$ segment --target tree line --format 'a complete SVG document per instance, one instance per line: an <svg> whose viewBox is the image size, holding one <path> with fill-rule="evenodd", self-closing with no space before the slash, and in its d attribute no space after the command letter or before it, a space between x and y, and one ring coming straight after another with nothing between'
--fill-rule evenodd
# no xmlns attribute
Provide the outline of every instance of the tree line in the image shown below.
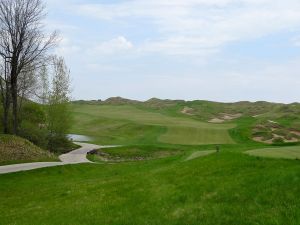
<svg viewBox="0 0 300 225"><path fill-rule="evenodd" d="M42 0L0 0L0 80L2 128L4 134L12 134L22 136L28 139L38 145L53 150L68 142L66 134L70 125L70 118L68 102L70 101L70 72L63 58L52 54L58 42L59 38L58 32L54 31L50 34L46 32L43 22L46 15L46 8Z"/></svg>

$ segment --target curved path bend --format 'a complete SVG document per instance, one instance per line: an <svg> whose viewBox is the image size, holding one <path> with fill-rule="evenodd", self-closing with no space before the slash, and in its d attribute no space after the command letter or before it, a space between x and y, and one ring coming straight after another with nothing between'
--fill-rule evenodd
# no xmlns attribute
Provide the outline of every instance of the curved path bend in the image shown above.
<svg viewBox="0 0 300 225"><path fill-rule="evenodd" d="M31 163L17 164L2 166L0 166L0 174L3 174L15 172L24 171L47 167L61 166L64 165L73 164L88 163L92 163L86 157L87 153L93 150L101 148L101 146L96 145L92 144L82 143L76 142L74 143L82 147L81 148L59 156L60 161L62 162L39 162ZM108 146L104 146L102 147L106 147Z"/></svg>

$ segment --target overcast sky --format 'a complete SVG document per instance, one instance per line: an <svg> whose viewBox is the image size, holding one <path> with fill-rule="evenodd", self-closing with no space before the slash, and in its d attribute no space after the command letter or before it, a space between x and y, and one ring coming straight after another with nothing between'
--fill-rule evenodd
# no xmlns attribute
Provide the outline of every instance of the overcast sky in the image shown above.
<svg viewBox="0 0 300 225"><path fill-rule="evenodd" d="M64 56L71 71L74 99L103 99L113 96L120 96L135 99L144 100L153 97L176 99L203 99L229 102L243 100L264 100L278 102L300 102L300 0L154 0L46 0L48 13L46 23L48 29L59 29L62 39L59 46L56 50L57 54Z"/></svg>

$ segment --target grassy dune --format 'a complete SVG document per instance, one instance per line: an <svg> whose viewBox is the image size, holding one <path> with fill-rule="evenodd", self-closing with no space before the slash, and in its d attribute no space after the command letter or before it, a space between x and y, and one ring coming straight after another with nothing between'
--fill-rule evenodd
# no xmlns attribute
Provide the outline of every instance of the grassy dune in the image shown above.
<svg viewBox="0 0 300 225"><path fill-rule="evenodd" d="M162 143L188 145L215 144L229 144L234 143L228 133L229 129L235 126L232 124L212 124L195 120L191 118L170 116L137 108L133 106L118 106L78 105L74 104L73 109L74 119L75 123L72 130L73 133L89 135L94 137L96 143L105 144L153 144Z"/></svg>

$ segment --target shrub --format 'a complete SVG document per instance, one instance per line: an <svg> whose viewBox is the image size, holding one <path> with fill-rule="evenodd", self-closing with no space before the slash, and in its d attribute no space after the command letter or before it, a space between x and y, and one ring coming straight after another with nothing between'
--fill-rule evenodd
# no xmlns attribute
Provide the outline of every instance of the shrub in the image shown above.
<svg viewBox="0 0 300 225"><path fill-rule="evenodd" d="M273 139L273 143L276 144L280 144L284 143L284 142L283 138L279 137L277 137Z"/></svg>
<svg viewBox="0 0 300 225"><path fill-rule="evenodd" d="M47 129L43 128L39 128L37 125L32 123L28 121L22 121L21 125L20 126L20 136L26 139L27 139L36 145L42 148L47 148L48 142L47 136L48 132Z"/></svg>
<svg viewBox="0 0 300 225"><path fill-rule="evenodd" d="M261 132L261 136L263 141L265 141L269 140L273 138L273 134L270 132Z"/></svg>
<svg viewBox="0 0 300 225"><path fill-rule="evenodd" d="M290 140L292 140L293 136L291 133L289 133L285 135L285 139Z"/></svg>
<svg viewBox="0 0 300 225"><path fill-rule="evenodd" d="M44 109L41 105L31 102L26 102L24 106L22 108L21 116L22 120L20 123L20 128L19 132L20 136L27 139L36 145L42 148L46 148L48 144L48 131L45 124L46 124L46 117Z"/></svg>
<svg viewBox="0 0 300 225"><path fill-rule="evenodd" d="M49 140L48 145L48 149L53 152L61 154L68 152L73 149L74 149L74 144L64 135L59 135L51 134L53 135L49 135L48 140Z"/></svg>
<svg viewBox="0 0 300 225"><path fill-rule="evenodd" d="M290 132L288 130L282 129L276 129L278 130L274 130L273 133L278 135L281 136L285 136L289 135Z"/></svg>

